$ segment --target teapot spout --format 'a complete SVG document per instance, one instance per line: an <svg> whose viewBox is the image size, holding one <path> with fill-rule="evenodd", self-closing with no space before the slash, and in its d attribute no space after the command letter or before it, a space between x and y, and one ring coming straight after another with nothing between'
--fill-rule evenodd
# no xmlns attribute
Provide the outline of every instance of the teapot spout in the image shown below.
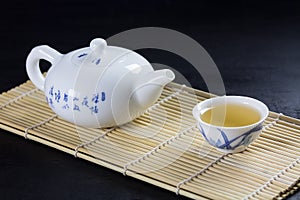
<svg viewBox="0 0 300 200"><path fill-rule="evenodd" d="M148 73L141 77L136 84L136 86L132 97L135 105L138 105L143 108L146 108L150 106L155 103L155 102L159 97L160 96L164 86L174 80L175 76L175 75L171 70L167 69L162 69L164 70L159 70Z"/></svg>

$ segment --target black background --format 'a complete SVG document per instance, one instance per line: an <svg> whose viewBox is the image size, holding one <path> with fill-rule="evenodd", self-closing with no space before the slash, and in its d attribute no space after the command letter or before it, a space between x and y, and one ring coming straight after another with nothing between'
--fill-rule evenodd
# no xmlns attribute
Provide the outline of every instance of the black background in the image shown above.
<svg viewBox="0 0 300 200"><path fill-rule="evenodd" d="M53 1L8 1L1 5L1 55L0 90L3 92L22 83L28 79L25 69L25 60L30 50L35 46L43 44L48 44L63 53L88 45L90 40L96 37L106 38L123 31L134 28L151 26L169 28L179 31L198 41L209 53L217 65L223 78L227 94L247 95L257 98L265 102L271 109L300 119L300 4L293 1L219 1L173 1L169 0L153 1L135 1L123 0L119 1L63 0ZM0 199L180 199L184 198L164 190L98 166L47 147L11 134L5 131L0 131ZM146 50L139 52L152 62L157 62L172 66L182 73L191 83L193 87L206 90L205 85L200 77L195 78L190 66L186 61L168 53L154 50ZM300 199L299 193L290 199ZM45 62L42 67L45 71L48 66Z"/></svg>

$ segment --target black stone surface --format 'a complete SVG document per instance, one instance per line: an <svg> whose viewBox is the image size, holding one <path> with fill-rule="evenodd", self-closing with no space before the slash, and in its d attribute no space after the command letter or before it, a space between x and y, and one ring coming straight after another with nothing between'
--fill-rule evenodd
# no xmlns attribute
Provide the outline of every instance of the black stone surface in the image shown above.
<svg viewBox="0 0 300 200"><path fill-rule="evenodd" d="M227 94L245 95L257 98L266 103L271 110L295 117L300 119L300 4L295 1L225 1L172 1L168 0L154 1L100 1L57 0L53 1L9 1L1 5L0 19L1 27L1 55L0 92L5 91L22 83L28 79L25 70L25 60L30 50L35 46L43 44L48 44L63 53L88 45L91 39L97 37L107 38L122 31L139 27L150 26L170 28L181 32L197 40L209 53L217 65L224 81ZM182 199L186 199L157 187L134 179L63 153L59 151L0 130L0 199ZM154 50L146 50L141 52L147 58L151 61L170 65L182 73L191 83L193 87L206 90L205 84L201 78L194 78L194 74L186 61L168 53ZM300 199L300 192L293 195L290 199ZM46 70L48 64L44 63L42 68Z"/></svg>

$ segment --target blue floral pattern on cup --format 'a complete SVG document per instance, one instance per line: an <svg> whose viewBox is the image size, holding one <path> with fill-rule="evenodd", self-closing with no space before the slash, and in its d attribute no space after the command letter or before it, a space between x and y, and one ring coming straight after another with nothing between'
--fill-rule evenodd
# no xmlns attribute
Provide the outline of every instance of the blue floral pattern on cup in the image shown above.
<svg viewBox="0 0 300 200"><path fill-rule="evenodd" d="M244 133L239 136L229 140L227 135L224 130L223 130L219 128L217 129L220 133L220 137L218 137L217 141L210 137L205 132L201 125L199 123L199 128L200 132L208 143L220 149L231 150L233 150L238 147L244 145L242 146L247 146L256 138L254 137L253 136L253 132L254 133L261 130L263 126L260 124L248 131ZM241 139L237 144L233 145L234 142L240 139L241 137ZM222 142L221 138L224 140Z"/></svg>

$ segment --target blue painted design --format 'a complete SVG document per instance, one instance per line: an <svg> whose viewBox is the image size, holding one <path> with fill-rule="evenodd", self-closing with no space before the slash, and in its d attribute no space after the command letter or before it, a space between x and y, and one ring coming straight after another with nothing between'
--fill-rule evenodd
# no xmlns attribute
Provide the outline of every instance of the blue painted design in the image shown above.
<svg viewBox="0 0 300 200"><path fill-rule="evenodd" d="M80 107L79 106L75 104L73 108L73 110L78 111L80 111Z"/></svg>
<svg viewBox="0 0 300 200"><path fill-rule="evenodd" d="M199 126L200 132L207 141L209 141L209 140L206 135L202 126L199 124Z"/></svg>
<svg viewBox="0 0 300 200"><path fill-rule="evenodd" d="M49 95L53 96L54 95L53 90L54 90L54 86L52 86L49 91Z"/></svg>
<svg viewBox="0 0 300 200"><path fill-rule="evenodd" d="M78 96L72 97L74 96L69 96L69 94L64 92L63 90L57 89L53 86L52 86L49 91L49 95L46 96L46 100L50 107L53 108L56 106L58 106L66 110L83 111L88 108L91 112L91 114L95 114L99 113L100 107L99 105L100 101L103 102L106 100L106 93L104 92L95 93L91 96L86 96L80 97L82 96ZM70 103L74 103L71 106Z"/></svg>
<svg viewBox="0 0 300 200"><path fill-rule="evenodd" d="M101 92L101 101L105 101L106 97L105 92Z"/></svg>
<svg viewBox="0 0 300 200"><path fill-rule="evenodd" d="M50 101L48 102L51 107L54 108L53 102L52 98L47 99Z"/></svg>
<svg viewBox="0 0 300 200"><path fill-rule="evenodd" d="M218 138L218 141L216 142L212 139L207 137L203 128L199 123L200 132L208 143L214 146L220 146L218 144L221 142Z"/></svg>
<svg viewBox="0 0 300 200"><path fill-rule="evenodd" d="M97 114L98 112L99 111L97 106L96 105L91 107L90 106L91 113L93 113Z"/></svg>
<svg viewBox="0 0 300 200"><path fill-rule="evenodd" d="M96 65L100 64L101 59L99 58L98 58L95 63Z"/></svg>
<svg viewBox="0 0 300 200"><path fill-rule="evenodd" d="M217 146L217 147L221 145L222 143L222 142L218 137L217 143L216 141L215 146Z"/></svg>
<svg viewBox="0 0 300 200"><path fill-rule="evenodd" d="M64 93L63 101L64 100L66 102L68 102L68 94Z"/></svg>
<svg viewBox="0 0 300 200"><path fill-rule="evenodd" d="M230 144L231 144L231 141L230 143L228 139L227 136L224 131L218 128L218 132L219 130L223 138L224 142L224 143L226 146L226 147L230 149L231 148ZM222 144L218 145L219 146Z"/></svg>
<svg viewBox="0 0 300 200"><path fill-rule="evenodd" d="M224 145L226 146L225 149L230 149L233 148L229 145L232 143L228 140L227 136L223 130L219 129L218 130L220 131L221 135L222 136L224 141ZM221 144L217 146L223 146Z"/></svg>
<svg viewBox="0 0 300 200"><path fill-rule="evenodd" d="M219 147L222 148L229 149L233 149L241 145L248 145L251 142L248 141L246 142L250 142L248 143L245 143L245 141L246 139L249 140L248 137L252 137L252 133L254 133L262 129L262 124L259 124L259 125L250 130L239 136L229 141L221 146ZM235 146L231 147L227 144L231 144L238 139L240 138L243 137L241 141L237 144Z"/></svg>
<svg viewBox="0 0 300 200"><path fill-rule="evenodd" d="M59 89L56 93L55 91L55 99L57 102L58 104L59 102L61 97L60 92L60 91Z"/></svg>
<svg viewBox="0 0 300 200"><path fill-rule="evenodd" d="M78 58L79 58L83 57L87 55L87 53L83 53L78 56Z"/></svg>
<svg viewBox="0 0 300 200"><path fill-rule="evenodd" d="M254 140L254 138L252 134L249 135L244 138L246 139L244 139L242 144L247 146L248 145Z"/></svg>
<svg viewBox="0 0 300 200"><path fill-rule="evenodd" d="M226 134L223 130L219 129L217 130L220 131L220 137L221 135L224 141L224 143L219 139L219 137L217 141L215 141L211 138L207 136L203 129L201 125L199 123L199 128L200 132L209 144L210 144L218 148L223 149L231 150L234 149L239 146L243 145L247 146L248 145L254 140L253 133L254 133L262 129L262 124L260 124L252 129L233 139L229 140ZM236 144L237 145L232 146L233 142L234 142L242 137L241 141Z"/></svg>
<svg viewBox="0 0 300 200"><path fill-rule="evenodd" d="M69 110L67 109L69 109L69 105L67 104L66 104L61 108Z"/></svg>
<svg viewBox="0 0 300 200"><path fill-rule="evenodd" d="M82 104L84 106L89 107L88 104L88 97L86 95L83 99Z"/></svg>
<svg viewBox="0 0 300 200"><path fill-rule="evenodd" d="M99 94L97 93L98 94L94 94L92 100L95 104L99 102Z"/></svg>

